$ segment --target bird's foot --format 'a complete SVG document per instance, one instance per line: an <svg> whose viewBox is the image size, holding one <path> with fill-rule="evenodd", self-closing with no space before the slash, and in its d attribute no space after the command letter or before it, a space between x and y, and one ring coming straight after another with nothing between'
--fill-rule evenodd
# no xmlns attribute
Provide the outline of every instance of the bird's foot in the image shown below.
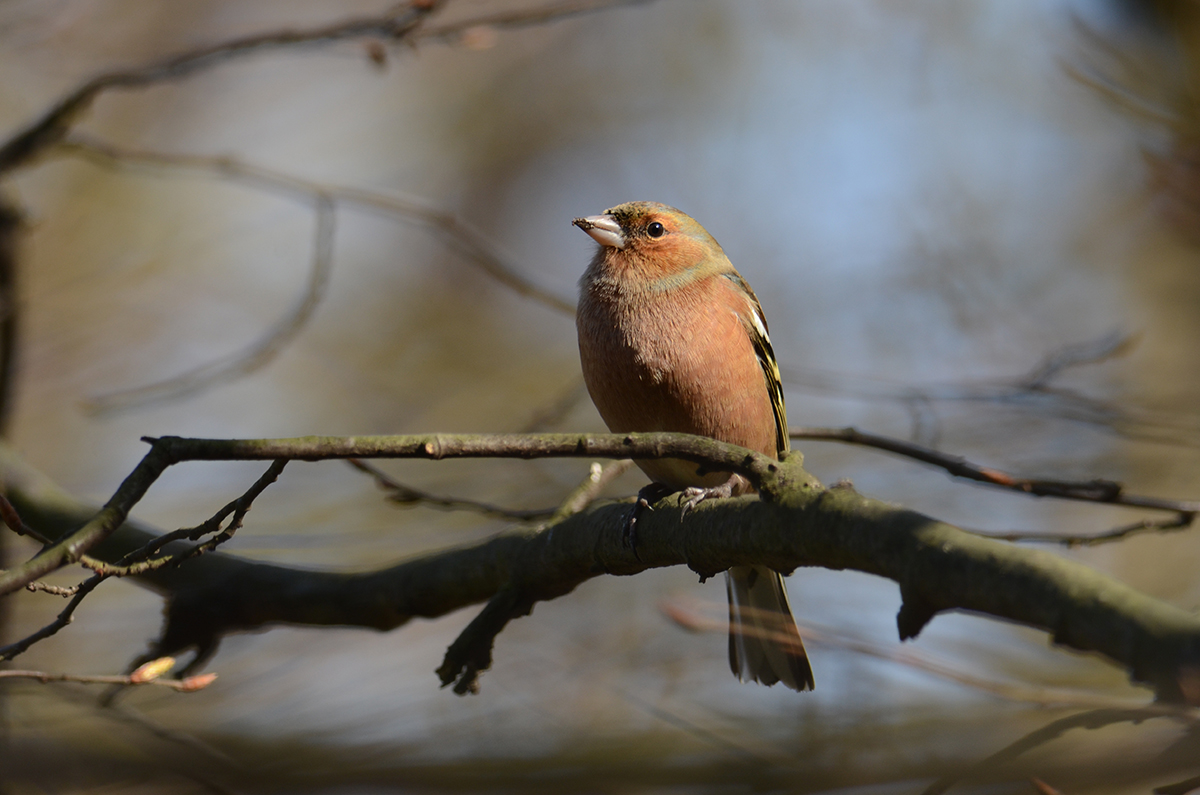
<svg viewBox="0 0 1200 795"><path fill-rule="evenodd" d="M622 539L624 546L632 550L635 556L641 559L637 554L637 547L636 524L640 517L647 511L654 511L651 504L674 492L676 490L660 483L651 483L641 489L633 506L627 517Z"/></svg>
<svg viewBox="0 0 1200 795"><path fill-rule="evenodd" d="M726 498L745 492L748 487L747 481L741 476L734 474L726 482L714 487L690 487L683 490L684 498L681 507L681 521L692 510L705 500L716 498Z"/></svg>

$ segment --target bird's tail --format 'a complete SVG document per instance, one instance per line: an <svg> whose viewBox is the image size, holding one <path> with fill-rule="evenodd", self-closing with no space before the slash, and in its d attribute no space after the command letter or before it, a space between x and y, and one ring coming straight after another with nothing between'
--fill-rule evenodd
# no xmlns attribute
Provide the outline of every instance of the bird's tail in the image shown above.
<svg viewBox="0 0 1200 795"><path fill-rule="evenodd" d="M803 644L792 615L783 578L779 573L762 566L740 566L727 570L726 577L730 615L729 656L731 669L740 681L756 681L769 686L781 681L786 687L799 691L814 689L813 675Z"/></svg>

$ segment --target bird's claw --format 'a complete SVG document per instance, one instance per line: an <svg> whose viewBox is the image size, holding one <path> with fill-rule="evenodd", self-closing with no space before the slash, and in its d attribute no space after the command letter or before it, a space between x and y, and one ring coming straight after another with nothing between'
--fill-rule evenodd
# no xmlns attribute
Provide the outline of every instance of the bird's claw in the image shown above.
<svg viewBox="0 0 1200 795"><path fill-rule="evenodd" d="M732 478L721 485L713 487L689 487L683 490L683 500L681 506L681 521L692 510L706 500L714 498L727 498L733 495L735 481Z"/></svg>
<svg viewBox="0 0 1200 795"><path fill-rule="evenodd" d="M639 491L637 498L627 517L622 538L623 546L631 550L638 560L636 526L637 522L644 512L653 510L653 503L673 492L671 488L659 483L651 483Z"/></svg>

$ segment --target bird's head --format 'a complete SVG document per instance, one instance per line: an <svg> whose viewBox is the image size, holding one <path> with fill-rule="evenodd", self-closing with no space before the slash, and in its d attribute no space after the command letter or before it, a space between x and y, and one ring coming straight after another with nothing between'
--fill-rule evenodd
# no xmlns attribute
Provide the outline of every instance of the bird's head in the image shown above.
<svg viewBox="0 0 1200 795"><path fill-rule="evenodd" d="M703 227L688 215L672 207L654 202L629 202L609 209L600 215L577 218L572 222L601 245L592 267L621 278L655 281L680 275L706 264L719 265L728 263L720 246Z"/></svg>

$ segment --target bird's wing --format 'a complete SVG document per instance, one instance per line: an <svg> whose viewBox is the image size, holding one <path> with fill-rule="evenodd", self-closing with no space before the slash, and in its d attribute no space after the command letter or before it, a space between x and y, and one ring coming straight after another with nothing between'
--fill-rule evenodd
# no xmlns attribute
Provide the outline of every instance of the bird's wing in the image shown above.
<svg viewBox="0 0 1200 795"><path fill-rule="evenodd" d="M767 325L760 303L747 282L738 273L726 274L745 295L750 311L740 317L750 339L763 373L776 425L776 438L777 454L782 454L790 449L786 411L780 373L771 342Z"/></svg>

